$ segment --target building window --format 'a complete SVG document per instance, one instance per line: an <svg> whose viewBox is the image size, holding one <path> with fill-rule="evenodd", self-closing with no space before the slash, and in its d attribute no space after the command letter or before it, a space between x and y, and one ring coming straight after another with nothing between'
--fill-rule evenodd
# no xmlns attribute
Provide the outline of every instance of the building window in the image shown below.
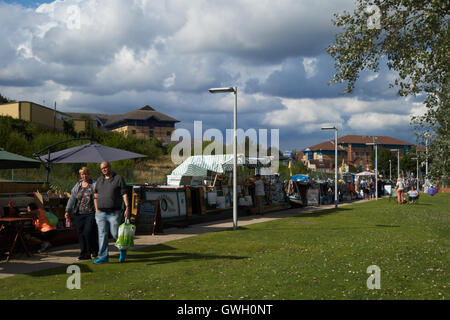
<svg viewBox="0 0 450 320"><path fill-rule="evenodd" d="M171 131L167 131L167 136L171 136L172 132Z"/></svg>
<svg viewBox="0 0 450 320"><path fill-rule="evenodd" d="M153 130L149 130L149 135L152 139L154 135L154 131Z"/></svg>
<svg viewBox="0 0 450 320"><path fill-rule="evenodd" d="M136 135L134 134L136 134L136 130L132 130L132 134Z"/></svg>

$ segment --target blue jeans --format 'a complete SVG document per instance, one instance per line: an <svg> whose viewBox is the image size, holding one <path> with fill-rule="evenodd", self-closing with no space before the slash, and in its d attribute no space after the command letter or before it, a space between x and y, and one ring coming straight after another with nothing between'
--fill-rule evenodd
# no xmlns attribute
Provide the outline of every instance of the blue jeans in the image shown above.
<svg viewBox="0 0 450 320"><path fill-rule="evenodd" d="M95 214L95 218L97 223L98 229L98 241L99 245L98 258L108 258L108 241L109 233L110 231L112 236L116 241L118 237L118 230L122 220L122 210L117 210L117 211L106 213L107 212L97 211Z"/></svg>

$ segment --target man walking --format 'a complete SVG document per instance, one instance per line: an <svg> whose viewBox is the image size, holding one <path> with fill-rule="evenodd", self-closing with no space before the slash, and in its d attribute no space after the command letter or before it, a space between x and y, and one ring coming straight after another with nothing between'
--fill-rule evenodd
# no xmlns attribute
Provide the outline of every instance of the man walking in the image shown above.
<svg viewBox="0 0 450 320"><path fill-rule="evenodd" d="M121 176L111 171L111 167L110 163L105 161L101 163L100 168L102 172L102 176L98 178L94 190L94 203L96 212L95 217L98 227L99 248L98 259L94 260L94 264L109 263L108 246L108 237L110 232L115 240L117 240L118 234L118 230L122 220L121 214L122 210L122 200L125 204L124 218L130 218L130 213L129 204L125 181ZM125 262L127 251L122 249L120 252L119 262Z"/></svg>

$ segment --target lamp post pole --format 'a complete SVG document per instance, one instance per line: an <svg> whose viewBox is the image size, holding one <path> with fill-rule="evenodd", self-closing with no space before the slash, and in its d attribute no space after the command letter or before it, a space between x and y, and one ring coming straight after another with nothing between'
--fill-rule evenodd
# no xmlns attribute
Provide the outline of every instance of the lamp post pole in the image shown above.
<svg viewBox="0 0 450 320"><path fill-rule="evenodd" d="M391 160L389 160L390 167L389 165L390 172L389 170L390 174L390 179L388 180L392 181L391 170Z"/></svg>
<svg viewBox="0 0 450 320"><path fill-rule="evenodd" d="M335 130L335 191L334 189L335 197L335 208L338 208L338 188L337 171L338 153L338 149L337 145L338 139L338 129L335 127L323 127L322 130Z"/></svg>
<svg viewBox="0 0 450 320"><path fill-rule="evenodd" d="M213 88L209 89L209 93L221 93L230 92L234 93L235 98L234 101L234 117L233 121L234 125L233 134L233 229L236 230L237 228L237 87L228 87L226 88Z"/></svg>
<svg viewBox="0 0 450 320"><path fill-rule="evenodd" d="M372 143L366 143L366 145L374 145L375 151L375 190L376 200L378 200L378 165L377 160L378 162L377 151L377 147L378 143L376 142Z"/></svg>

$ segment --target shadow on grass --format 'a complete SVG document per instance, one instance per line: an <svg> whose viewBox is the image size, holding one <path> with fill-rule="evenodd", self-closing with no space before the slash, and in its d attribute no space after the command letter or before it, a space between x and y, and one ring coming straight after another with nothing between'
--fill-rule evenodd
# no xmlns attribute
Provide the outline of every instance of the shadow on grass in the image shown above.
<svg viewBox="0 0 450 320"><path fill-rule="evenodd" d="M282 231L295 230L308 231L317 232L317 230L354 230L365 229L388 228L400 228L400 225L370 225L354 226L332 227L323 227L319 224L315 222L309 222L307 221L303 222L299 222L293 221L292 224L297 226L288 227L272 228L259 228L249 230L252 232L259 232L263 231L265 232L269 231L273 232ZM312 228L308 228L308 226L313 226Z"/></svg>
<svg viewBox="0 0 450 320"><path fill-rule="evenodd" d="M319 217L321 216L334 214L347 211L356 210L353 208L345 208L340 207L336 208L325 209L318 211L312 211L314 210L307 207L303 207L305 208L297 208L286 210L287 216L292 217ZM262 217L273 218L278 218L283 217L283 213L281 212L279 213L267 213L262 215ZM298 213L295 212L297 209Z"/></svg>
<svg viewBox="0 0 450 320"><path fill-rule="evenodd" d="M244 256L230 256L222 255L203 254L188 252L169 252L177 249L163 244L159 244L147 248L138 252L129 252L127 260L128 263L143 262L148 262L148 265L154 265L161 264L174 263L185 260L203 260L201 261L217 259L239 260L249 258ZM141 253L144 251L146 253Z"/></svg>
<svg viewBox="0 0 450 320"><path fill-rule="evenodd" d="M67 276L71 275L67 272L68 265L64 265L66 266L62 266L50 269L39 271L34 272L27 274L33 277L40 277L58 275L67 274ZM79 263L75 263L72 265L76 265L80 267L80 271L83 273L91 273L92 269L88 266L90 265Z"/></svg>

